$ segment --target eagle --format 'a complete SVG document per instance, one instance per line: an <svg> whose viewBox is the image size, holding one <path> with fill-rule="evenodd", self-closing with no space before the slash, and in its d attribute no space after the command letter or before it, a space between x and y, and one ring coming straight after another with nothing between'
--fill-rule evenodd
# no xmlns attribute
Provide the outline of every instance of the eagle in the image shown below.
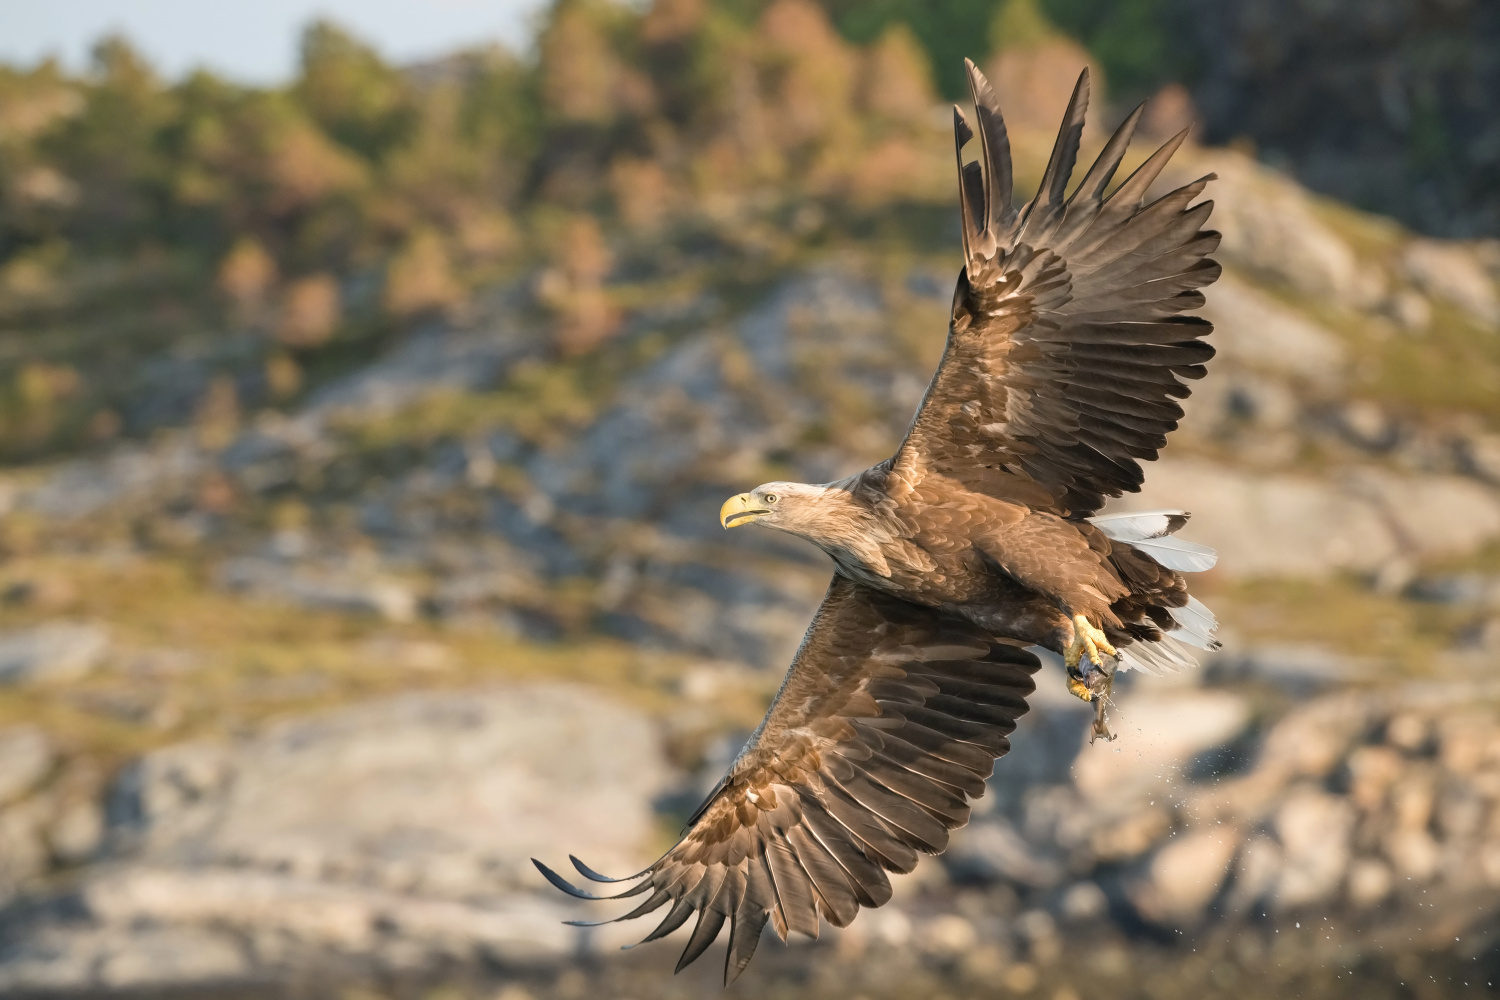
<svg viewBox="0 0 1500 1000"><path fill-rule="evenodd" d="M628 879L609 879L570 857L579 874L592 881L634 883L610 896L586 893L537 860L537 868L556 888L582 899L646 897L620 921L668 908L646 941L662 938L697 917L676 969L697 959L729 923L725 984L746 968L768 921L783 941L792 930L817 937L821 918L840 928L892 896L888 873L910 873L921 854L939 854L966 819L1034 690L1038 645L1063 656L1069 691L1095 706L1094 734L1109 737L1104 715L1117 669L1170 670L1191 664L1184 647L1216 648L1214 616L1187 592L1183 574L1212 567L1213 550L1173 537L1189 516L1178 510L1100 516L1105 499L1135 490L1184 412L1179 404L1215 352L1203 339L1213 327L1194 313L1221 269L1211 258L1220 234L1204 229L1213 202L1197 201L1211 174L1146 203L1145 195L1187 135L1178 133L1110 191L1144 105L1125 119L1069 195L1090 89L1087 69L1078 78L1036 196L1019 211L1013 206L1010 146L996 94L972 62L965 61L977 123L979 158L964 162L975 127L954 107L964 265L957 279L945 352L907 433L892 457L845 480L819 485L773 481L728 499L719 512L724 529L755 523L800 537L823 549L836 564L832 582L763 721L666 854Z"/></svg>

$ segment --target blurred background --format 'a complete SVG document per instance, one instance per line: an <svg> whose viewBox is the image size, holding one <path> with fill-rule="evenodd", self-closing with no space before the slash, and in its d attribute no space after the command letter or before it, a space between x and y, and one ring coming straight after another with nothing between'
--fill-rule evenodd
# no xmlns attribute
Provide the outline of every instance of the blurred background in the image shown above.
<svg viewBox="0 0 1500 1000"><path fill-rule="evenodd" d="M0 15L0 812L0 992L9 997L336 997L342 1000L524 1000L719 996L718 951L672 979L679 941L619 952L652 925L574 930L559 921L624 911L576 906L542 884L527 858L632 872L663 849L758 721L828 580L827 559L771 532L719 530L722 498L770 478L828 481L890 455L940 354L959 251L949 119L966 54L988 69L1011 125L1021 194L1033 190L1076 73L1094 71L1090 148L1141 99L1152 98L1132 163L1182 126L1196 129L1164 184L1212 173L1225 276L1208 294L1219 355L1135 506L1192 509L1187 535L1222 551L1195 589L1222 617L1227 647L1193 674L1122 684L1114 744L1085 745L1087 717L1052 664L971 825L849 930L763 950L733 992L746 997L1434 997L1491 995L1500 975L1500 69L1500 7L1480 0L690 0L324 5L148 3L122 10L79 1Z"/></svg>

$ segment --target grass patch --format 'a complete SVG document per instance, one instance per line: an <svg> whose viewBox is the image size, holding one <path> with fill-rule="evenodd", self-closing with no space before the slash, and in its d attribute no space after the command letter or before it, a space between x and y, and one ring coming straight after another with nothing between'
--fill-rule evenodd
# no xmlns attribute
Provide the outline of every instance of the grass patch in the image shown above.
<svg viewBox="0 0 1500 1000"><path fill-rule="evenodd" d="M1433 321L1429 329L1421 335L1397 336L1372 343L1367 335L1361 347L1370 353L1373 364L1356 368L1367 391L1380 398L1430 413L1450 413L1461 410L1482 414L1490 420L1500 420L1500 336L1478 329L1456 308L1440 299L1432 300Z"/></svg>
<svg viewBox="0 0 1500 1000"><path fill-rule="evenodd" d="M1251 644L1307 644L1325 647L1370 662L1377 669L1395 677L1428 675L1436 664L1436 655L1450 648L1471 615L1460 609L1416 602L1374 592L1359 581L1342 577L1324 581L1268 580L1228 584L1214 593L1213 606L1230 628Z"/></svg>
<svg viewBox="0 0 1500 1000"><path fill-rule="evenodd" d="M398 623L245 598L211 586L199 566L165 559L133 557L114 562L76 557L45 557L16 561L6 568L0 591L26 579L54 592L31 603L0 607L0 627L15 630L45 620L94 621L108 628L113 648L106 665L84 679L62 683L33 683L0 688L0 726L29 723L46 727L65 748L112 764L168 742L246 731L267 720L410 690L466 689L506 680L577 682L612 693L654 714L678 707L679 680L692 660L604 639L536 643L485 630L442 629L429 622ZM742 724L759 718L765 704L758 691L710 705L705 725Z"/></svg>

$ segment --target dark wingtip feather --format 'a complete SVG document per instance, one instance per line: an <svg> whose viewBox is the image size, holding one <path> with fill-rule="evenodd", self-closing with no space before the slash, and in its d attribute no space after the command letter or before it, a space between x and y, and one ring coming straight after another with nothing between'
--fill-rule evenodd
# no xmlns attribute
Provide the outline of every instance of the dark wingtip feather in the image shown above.
<svg viewBox="0 0 1500 1000"><path fill-rule="evenodd" d="M666 890L658 889L654 894L634 909L620 916L593 921L584 921L574 920L564 921L564 925L583 927L594 927L636 919L657 909L669 899L670 895Z"/></svg>
<svg viewBox="0 0 1500 1000"><path fill-rule="evenodd" d="M1056 222L1065 202L1066 187L1075 166L1090 97L1089 69L1085 67L1078 77L1060 126L1051 154L1036 195L1027 207L1017 238L1024 239L1046 231Z"/></svg>
<svg viewBox="0 0 1500 1000"><path fill-rule="evenodd" d="M694 913L694 905L684 897L679 897L659 924L638 943L643 944L657 940L674 932Z"/></svg>
<svg viewBox="0 0 1500 1000"><path fill-rule="evenodd" d="M533 857L531 861L540 872L554 887L575 898L593 901L620 899L638 895L652 885L650 881L643 882L621 893L604 896L591 894L570 884L551 869Z"/></svg>
<svg viewBox="0 0 1500 1000"><path fill-rule="evenodd" d="M1102 196L1125 154L1146 108L1146 102L1141 102L1119 125L1075 192L1074 198L1082 197L1094 201L1102 200Z"/></svg>
<svg viewBox="0 0 1500 1000"><path fill-rule="evenodd" d="M1190 129L1185 128L1165 142L1122 183L1110 196L1107 203L1125 208L1133 208L1141 204L1147 191L1188 136Z"/></svg>
<svg viewBox="0 0 1500 1000"><path fill-rule="evenodd" d="M1051 203L1060 203L1075 164L1091 94L1090 73L1086 66L1081 72L1071 95L1046 172L1040 195L1045 193Z"/></svg>
<svg viewBox="0 0 1500 1000"><path fill-rule="evenodd" d="M998 102L992 87L987 78L977 67L972 60L965 58L966 75L976 107L998 107Z"/></svg>
<svg viewBox="0 0 1500 1000"><path fill-rule="evenodd" d="M741 975L752 959L770 914L764 911L751 911L747 913L736 913L731 919L730 939L725 959L724 986L728 987Z"/></svg>
<svg viewBox="0 0 1500 1000"><path fill-rule="evenodd" d="M954 117L954 127L957 145L960 151L973 137L973 131L960 107L956 103L953 107Z"/></svg>
<svg viewBox="0 0 1500 1000"><path fill-rule="evenodd" d="M963 148L972 139L974 134L961 109L954 104L955 153L959 176L962 243L966 261L971 261L975 244L978 238L979 216L971 193L970 174L964 162Z"/></svg>
<svg viewBox="0 0 1500 1000"><path fill-rule="evenodd" d="M648 872L649 868L631 875L619 878L613 878L602 875L589 867L577 857L570 854L568 858L578 872L592 881L602 883L618 883L631 881Z"/></svg>
<svg viewBox="0 0 1500 1000"><path fill-rule="evenodd" d="M540 872L554 887L575 898L590 900L598 900L606 898L592 894L573 886L547 866L533 857L531 861Z"/></svg>
<svg viewBox="0 0 1500 1000"><path fill-rule="evenodd" d="M1167 140L1158 151L1170 149L1168 156L1172 155L1187 139L1191 131L1191 126L1184 128Z"/></svg>
<svg viewBox="0 0 1500 1000"><path fill-rule="evenodd" d="M988 106L998 110L998 101L988 80L971 59L965 57L964 61L967 79L976 108Z"/></svg>
<svg viewBox="0 0 1500 1000"><path fill-rule="evenodd" d="M1011 203L1013 188L1013 175L1008 134L997 96L988 80L971 61L965 59L967 75L982 142L985 171L984 228L996 241L1015 218Z"/></svg>
<svg viewBox="0 0 1500 1000"><path fill-rule="evenodd" d="M674 975L700 957L718 936L722 929L727 915L722 911L711 907L699 911L699 917L691 936L674 970Z"/></svg>

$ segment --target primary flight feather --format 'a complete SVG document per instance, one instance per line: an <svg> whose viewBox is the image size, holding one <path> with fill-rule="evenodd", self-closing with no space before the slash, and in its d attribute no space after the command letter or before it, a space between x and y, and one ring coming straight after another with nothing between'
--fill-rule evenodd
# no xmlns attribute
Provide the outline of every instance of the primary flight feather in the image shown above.
<svg viewBox="0 0 1500 1000"><path fill-rule="evenodd" d="M1095 733L1108 736L1103 716L1116 668L1177 669L1193 662L1181 645L1215 648L1213 615L1188 594L1182 574L1211 567L1213 551L1173 536L1188 518L1180 510L1097 516L1105 498L1134 490L1183 413L1178 404L1215 352L1202 338L1213 328L1194 314L1220 267L1209 258L1220 236L1203 228L1213 203L1197 201L1210 176L1145 203L1144 196L1186 135L1175 136L1105 197L1143 109L1127 117L1069 195L1090 90L1087 70L1079 77L1036 197L1018 212L1012 204L1009 142L994 91L972 63L966 63L976 112L980 159L965 164L962 151L976 134L959 108L954 113L965 264L955 289L947 348L905 439L890 460L830 485L770 483L727 500L720 511L725 529L755 522L805 538L833 557L836 573L764 721L671 850L612 898L645 897L623 920L668 908L651 941L697 917L678 969L697 958L729 923L726 983L748 965L764 926L817 935L820 917L839 927L890 898L889 872L909 872L920 854L941 853L951 830L964 824L1025 705L1039 661L1021 647L1041 645L1064 656L1070 691L1096 706ZM595 898L536 862L551 883L577 897ZM573 858L580 875L610 881Z"/></svg>

